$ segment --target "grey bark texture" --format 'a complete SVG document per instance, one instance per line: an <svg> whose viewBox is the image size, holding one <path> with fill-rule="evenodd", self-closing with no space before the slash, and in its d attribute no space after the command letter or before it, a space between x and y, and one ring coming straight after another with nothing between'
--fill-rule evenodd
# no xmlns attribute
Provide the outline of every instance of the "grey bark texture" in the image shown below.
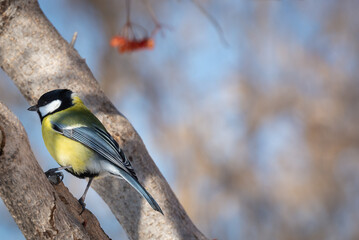
<svg viewBox="0 0 359 240"><path fill-rule="evenodd" d="M63 184L53 187L47 179L35 158L31 150L25 130L17 118L0 101L0 195L22 232L27 239L108 239L107 235L102 230L96 218L88 211L85 212L80 216L81 207L76 199L70 194L68 190Z"/></svg>
<svg viewBox="0 0 359 240"><path fill-rule="evenodd" d="M34 104L41 95L47 91L59 88L68 88L78 93L85 103L96 115L102 122L113 137L117 140L134 167L140 181L156 200L164 211L164 216L153 210L141 196L124 181L111 177L107 177L95 180L92 186L108 205L127 233L129 239L206 239L204 235L195 227L164 178L149 155L143 142L132 126L124 116L120 114L104 94L85 62L71 45L63 39L43 14L36 1L0 1L0 11L1 15L0 22L0 65L18 87L30 104Z"/></svg>

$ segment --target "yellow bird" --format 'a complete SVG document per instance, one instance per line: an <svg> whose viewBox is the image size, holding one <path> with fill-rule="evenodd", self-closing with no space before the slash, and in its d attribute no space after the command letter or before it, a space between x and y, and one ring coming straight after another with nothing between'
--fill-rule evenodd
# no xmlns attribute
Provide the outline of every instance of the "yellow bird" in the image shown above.
<svg viewBox="0 0 359 240"><path fill-rule="evenodd" d="M30 111L37 111L42 124L42 133L45 145L52 156L61 167L48 170L45 174L49 177L54 176L63 176L59 171L64 169L79 178L89 178L85 191L79 201L84 211L85 207L84 199L94 177L108 173L111 175L124 179L142 195L146 199L153 209L163 214L162 210L158 204L139 182L134 170L132 166L119 146L95 115L86 107L78 96L70 90L66 89L58 89L46 93L41 96L36 105L27 109Z"/></svg>

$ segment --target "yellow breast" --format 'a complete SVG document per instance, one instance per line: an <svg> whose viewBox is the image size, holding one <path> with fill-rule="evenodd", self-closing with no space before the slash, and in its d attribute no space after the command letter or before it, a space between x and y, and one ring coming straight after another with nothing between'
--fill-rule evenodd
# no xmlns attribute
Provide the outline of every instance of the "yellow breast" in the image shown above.
<svg viewBox="0 0 359 240"><path fill-rule="evenodd" d="M80 174L86 171L86 167L88 163L93 155L93 152L82 144L76 141L70 139L58 133L52 129L50 120L49 116L43 119L42 126L42 133L45 144L52 157L57 161L60 166L71 166L75 173Z"/></svg>

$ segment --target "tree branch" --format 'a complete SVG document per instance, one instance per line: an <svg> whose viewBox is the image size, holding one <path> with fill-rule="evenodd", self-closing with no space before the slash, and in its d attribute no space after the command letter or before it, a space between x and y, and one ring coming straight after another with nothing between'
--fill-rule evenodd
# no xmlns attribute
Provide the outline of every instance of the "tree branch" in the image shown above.
<svg viewBox="0 0 359 240"><path fill-rule="evenodd" d="M31 151L27 136L23 127L16 117L0 101L0 195L22 232L27 239L108 239L107 235L102 230L96 218L88 211L85 212L80 216L81 207L77 201L63 184L58 185L55 190L46 177Z"/></svg>
<svg viewBox="0 0 359 240"><path fill-rule="evenodd" d="M121 146L136 170L139 180L158 202L164 212L164 216L153 210L141 196L125 182L116 178L108 177L93 181L93 187L108 205L127 233L130 239L206 239L193 224L149 155L141 139L126 118L121 115L100 89L99 85L88 68L85 62L71 46L63 39L46 18L39 7L37 1L0 1L1 18L0 23L3 27L0 36L0 64L3 69L13 80L27 100L32 104L44 93L50 90L58 88L68 88L78 93L85 103L97 116Z"/></svg>

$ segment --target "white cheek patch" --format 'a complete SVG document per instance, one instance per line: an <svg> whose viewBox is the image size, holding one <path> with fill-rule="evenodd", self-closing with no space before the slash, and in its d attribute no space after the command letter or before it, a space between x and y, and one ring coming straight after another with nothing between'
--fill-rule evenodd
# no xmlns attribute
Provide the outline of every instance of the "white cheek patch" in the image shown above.
<svg viewBox="0 0 359 240"><path fill-rule="evenodd" d="M59 100L55 100L46 105L41 107L39 107L39 110L42 116L46 116L48 114L53 112L60 107L62 102Z"/></svg>

